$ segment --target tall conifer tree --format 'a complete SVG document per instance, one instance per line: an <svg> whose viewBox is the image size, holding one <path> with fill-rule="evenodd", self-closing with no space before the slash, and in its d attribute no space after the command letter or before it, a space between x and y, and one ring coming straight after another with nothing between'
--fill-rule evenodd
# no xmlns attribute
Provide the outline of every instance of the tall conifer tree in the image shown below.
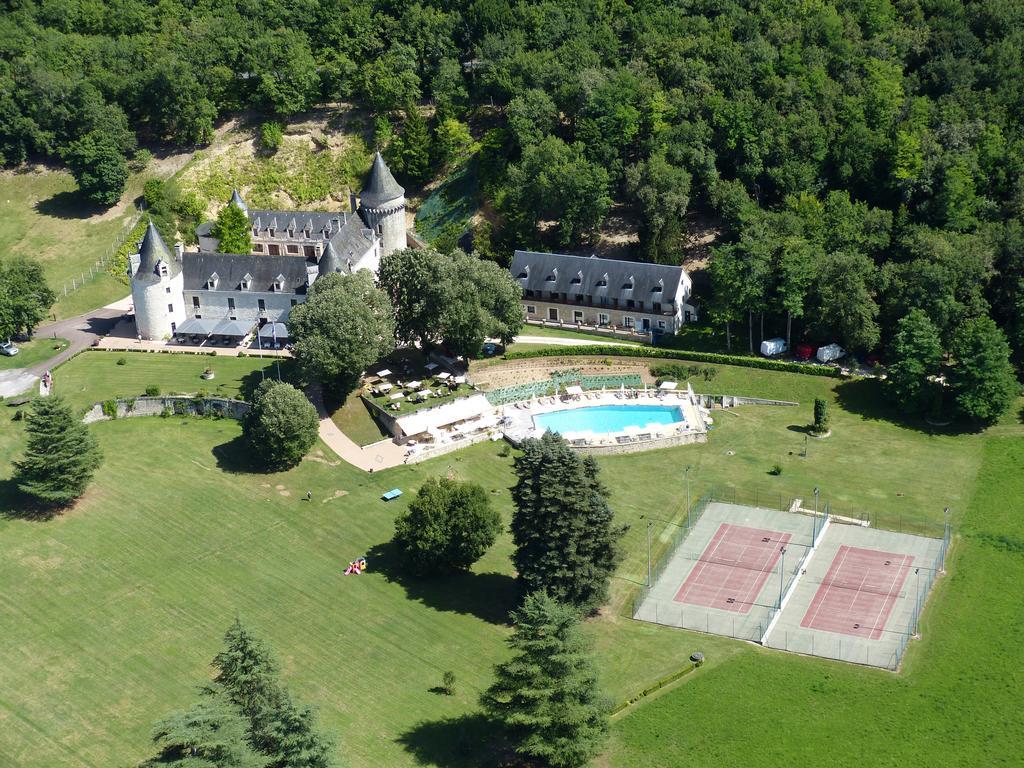
<svg viewBox="0 0 1024 768"><path fill-rule="evenodd" d="M542 592L527 596L521 609L514 614L515 630L508 643L516 655L496 668L495 681L482 697L481 702L488 714L505 725L516 742L517 752L558 768L573 768L584 765L600 751L606 739L608 706L598 692L596 667L588 644L580 631L578 613L574 607L560 604Z"/></svg>
<svg viewBox="0 0 1024 768"><path fill-rule="evenodd" d="M592 457L580 457L559 434L549 432L539 439L523 441L523 454L514 462L518 481L512 493L516 507L511 526L516 549L513 558L524 592L545 591L554 598L586 611L596 609L607 598L608 580L620 556L619 541L626 527L613 524L613 515L607 503L608 491L600 482L598 465Z"/></svg>
<svg viewBox="0 0 1024 768"><path fill-rule="evenodd" d="M74 417L71 410L58 395L35 400L26 423L28 441L24 457L15 463L15 479L20 490L43 506L54 508L67 506L83 494L101 462L102 456L97 444L87 427Z"/></svg>

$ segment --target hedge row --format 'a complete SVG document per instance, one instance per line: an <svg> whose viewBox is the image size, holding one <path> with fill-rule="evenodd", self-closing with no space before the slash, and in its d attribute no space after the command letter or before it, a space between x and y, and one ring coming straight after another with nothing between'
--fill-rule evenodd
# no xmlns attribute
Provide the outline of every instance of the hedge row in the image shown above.
<svg viewBox="0 0 1024 768"><path fill-rule="evenodd" d="M503 357L508 360L544 357L588 356L630 357L680 360L721 364L796 373L814 376L839 378L843 375L838 368L831 366L823 366L753 357L713 353L655 348L646 348L640 349L622 346L583 345L548 347L538 349L508 352Z"/></svg>
<svg viewBox="0 0 1024 768"><path fill-rule="evenodd" d="M652 693L680 679L695 670L699 665L692 663L690 665L676 672L662 678L657 681L629 699L615 706L610 713L610 715L615 715L638 702Z"/></svg>

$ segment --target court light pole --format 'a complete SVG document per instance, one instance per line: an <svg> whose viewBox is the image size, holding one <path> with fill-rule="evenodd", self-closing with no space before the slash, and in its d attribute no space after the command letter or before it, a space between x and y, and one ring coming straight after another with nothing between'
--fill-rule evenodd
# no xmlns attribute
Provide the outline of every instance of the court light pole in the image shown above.
<svg viewBox="0 0 1024 768"><path fill-rule="evenodd" d="M815 498L815 515L818 516L819 496L819 489L816 485L813 490Z"/></svg>
<svg viewBox="0 0 1024 768"><path fill-rule="evenodd" d="M786 550L785 546L781 546L780 549L781 554L780 569L780 585L778 607L780 611L783 597L784 577L784 573L785 569L784 566Z"/></svg>
<svg viewBox="0 0 1024 768"><path fill-rule="evenodd" d="M687 529L689 529L690 523L690 510L691 506L690 485L689 475L692 465L687 465L684 473L686 485L687 520Z"/></svg>
<svg viewBox="0 0 1024 768"><path fill-rule="evenodd" d="M647 586L649 589L652 585L652 571L651 548L651 532L653 523L651 519L647 519L646 524L647 548Z"/></svg>

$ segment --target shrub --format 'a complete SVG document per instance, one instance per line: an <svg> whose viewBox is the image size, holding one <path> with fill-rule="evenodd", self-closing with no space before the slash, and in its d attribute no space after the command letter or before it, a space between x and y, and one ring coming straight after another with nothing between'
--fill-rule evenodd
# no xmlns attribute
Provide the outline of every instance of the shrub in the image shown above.
<svg viewBox="0 0 1024 768"><path fill-rule="evenodd" d="M272 121L267 121L262 124L260 131L260 144L265 151L271 154L275 153L281 145L283 140L283 127L280 122Z"/></svg>
<svg viewBox="0 0 1024 768"><path fill-rule="evenodd" d="M449 670L444 672L442 678L441 690L447 695L451 696L455 694L456 678L455 673Z"/></svg>
<svg viewBox="0 0 1024 768"><path fill-rule="evenodd" d="M562 346L509 352L504 355L504 359L510 360L546 357L605 356L676 360L723 364L825 377L840 378L843 372L833 366L823 366L735 355L642 347L607 347L595 345L593 346Z"/></svg>
<svg viewBox="0 0 1024 768"><path fill-rule="evenodd" d="M824 434L828 431L830 418L828 411L828 405L826 400L822 398L816 398L814 404L814 422L811 430L816 434Z"/></svg>
<svg viewBox="0 0 1024 768"><path fill-rule="evenodd" d="M22 421L25 417L25 413L23 409L19 409L15 411L13 418L14 421Z"/></svg>
<svg viewBox="0 0 1024 768"><path fill-rule="evenodd" d="M104 415L111 419L117 419L117 400L109 399L101 402L101 408Z"/></svg>
<svg viewBox="0 0 1024 768"><path fill-rule="evenodd" d="M157 385L148 385L145 389L145 395L148 397L158 397L161 393L161 388Z"/></svg>
<svg viewBox="0 0 1024 768"><path fill-rule="evenodd" d="M148 149L137 149L132 158L128 163L130 170L137 173L145 170L154 157Z"/></svg>
<svg viewBox="0 0 1024 768"><path fill-rule="evenodd" d="M776 476L782 475L783 469L781 463L776 462L769 471L769 474Z"/></svg>

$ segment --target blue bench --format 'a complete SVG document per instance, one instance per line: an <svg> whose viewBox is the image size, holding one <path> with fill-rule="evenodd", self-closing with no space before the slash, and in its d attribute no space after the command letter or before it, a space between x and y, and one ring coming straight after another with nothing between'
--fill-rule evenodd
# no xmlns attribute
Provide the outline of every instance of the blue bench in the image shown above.
<svg viewBox="0 0 1024 768"><path fill-rule="evenodd" d="M386 501L389 501L399 497L402 495L402 490L395 488L383 494L382 499Z"/></svg>

